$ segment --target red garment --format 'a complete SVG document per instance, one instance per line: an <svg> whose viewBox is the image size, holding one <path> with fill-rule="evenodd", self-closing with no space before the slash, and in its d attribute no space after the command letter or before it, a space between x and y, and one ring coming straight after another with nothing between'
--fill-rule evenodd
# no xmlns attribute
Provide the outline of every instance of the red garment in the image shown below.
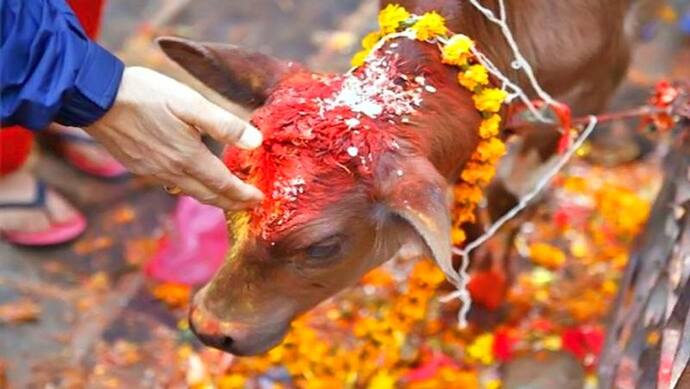
<svg viewBox="0 0 690 389"><path fill-rule="evenodd" d="M33 135L30 131L18 126L11 127L0 129L0 175L8 174L15 171L21 167L28 158L32 146ZM106 0L68 0L68 2L75 12L83 27L86 33L90 38L95 39L98 37L102 18L102 14Z"/></svg>
<svg viewBox="0 0 690 389"><path fill-rule="evenodd" d="M82 25L87 35L92 39L97 40L100 29L102 18L102 14L106 0L68 0L69 5L71 6Z"/></svg>
<svg viewBox="0 0 690 389"><path fill-rule="evenodd" d="M0 130L0 175L4 175L15 171L21 167L28 157L32 146L33 135L30 131L18 126L14 126Z"/></svg>

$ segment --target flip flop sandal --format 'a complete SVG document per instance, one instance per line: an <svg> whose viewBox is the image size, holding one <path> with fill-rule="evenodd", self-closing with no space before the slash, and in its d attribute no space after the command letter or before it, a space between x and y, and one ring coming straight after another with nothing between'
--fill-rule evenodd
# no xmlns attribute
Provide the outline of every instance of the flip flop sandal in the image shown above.
<svg viewBox="0 0 690 389"><path fill-rule="evenodd" d="M56 144L61 153L69 163L84 173L101 178L114 179L125 177L129 174L126 168L113 159L107 162L96 162L86 157L80 153L65 147L65 143L90 145L97 146L98 144L94 139L87 135L57 131L50 131L49 136L54 138Z"/></svg>
<svg viewBox="0 0 690 389"><path fill-rule="evenodd" d="M48 229L42 231L28 232L5 230L0 230L0 237L11 243L24 246L46 246L60 244L68 242L76 238L85 231L87 224L86 220L80 213L69 221L51 225ZM40 180L36 182L36 193L34 199L28 202L4 203L0 203L0 211L4 209L18 208L29 209L42 209L51 220L51 215L46 206L47 193L48 189L45 183Z"/></svg>

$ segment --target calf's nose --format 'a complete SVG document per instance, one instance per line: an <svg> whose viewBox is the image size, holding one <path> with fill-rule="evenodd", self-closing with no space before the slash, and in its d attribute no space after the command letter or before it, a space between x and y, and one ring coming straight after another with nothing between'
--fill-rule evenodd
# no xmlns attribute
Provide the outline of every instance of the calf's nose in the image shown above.
<svg viewBox="0 0 690 389"><path fill-rule="evenodd" d="M225 325L213 315L204 309L198 306L192 306L189 315L189 322L190 328L200 341L206 345L226 352L235 353L233 346L235 342L231 333L232 332L228 325Z"/></svg>
<svg viewBox="0 0 690 389"><path fill-rule="evenodd" d="M204 308L202 304L192 306L189 317L190 328L203 344L239 356L254 355L266 352L279 343L286 333L289 322L278 325L266 325L262 326L250 325L240 322L232 322L220 320L211 312Z"/></svg>
<svg viewBox="0 0 690 389"><path fill-rule="evenodd" d="M232 348L234 341L231 336L220 331L220 323L212 318L208 318L198 314L198 310L193 307L190 311L189 322L190 328L200 341L206 345L227 352L233 352Z"/></svg>

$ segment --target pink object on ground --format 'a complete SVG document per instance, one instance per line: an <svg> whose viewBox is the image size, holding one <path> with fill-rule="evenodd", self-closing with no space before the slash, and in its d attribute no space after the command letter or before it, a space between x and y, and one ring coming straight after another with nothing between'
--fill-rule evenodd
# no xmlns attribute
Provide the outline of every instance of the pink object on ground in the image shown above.
<svg viewBox="0 0 690 389"><path fill-rule="evenodd" d="M433 378L437 374L439 370L445 367L457 367L457 363L445 354L435 352L432 358L424 363L420 366L410 371L405 375L405 379L411 382L424 381Z"/></svg>
<svg viewBox="0 0 690 389"><path fill-rule="evenodd" d="M127 176L128 170L122 165L111 157L110 160L102 163L96 163L85 157L81 154L66 148L63 152L64 157L76 168L90 175L102 178L111 179Z"/></svg>
<svg viewBox="0 0 690 389"><path fill-rule="evenodd" d="M208 281L221 265L229 248L229 243L226 222L222 210L215 207L202 204L189 197L181 197L172 219L172 224L166 235L161 239L158 251L145 266L145 273L153 278L161 281L187 284L192 285L202 284Z"/></svg>
<svg viewBox="0 0 690 389"><path fill-rule="evenodd" d="M87 221L82 215L78 215L69 222L52 225L48 230L36 232L22 232L4 231L0 232L2 238L11 243L26 246L46 246L60 244L68 242L76 238L84 232L87 226Z"/></svg>

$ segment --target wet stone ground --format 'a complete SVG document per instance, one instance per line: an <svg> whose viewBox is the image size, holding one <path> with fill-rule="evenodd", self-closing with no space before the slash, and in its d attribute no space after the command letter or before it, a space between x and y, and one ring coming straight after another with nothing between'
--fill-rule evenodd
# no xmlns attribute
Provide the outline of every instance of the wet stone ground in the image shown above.
<svg viewBox="0 0 690 389"><path fill-rule="evenodd" d="M56 387L157 387L173 380L171 357L175 358L176 325L183 312L172 312L150 294L148 282L138 269L155 248L156 240L163 233L167 216L176 202L158 186L140 179L106 182L87 177L73 170L52 153L38 146L32 164L37 174L63 193L89 216L90 228L85 235L72 244L45 249L19 248L0 242L0 307L8 304L15 307L14 320L0 321L0 363L4 363L7 380L11 388L42 387L52 383ZM375 22L376 0L269 0L235 1L211 0L197 1L173 0L163 1L113 0L107 9L103 40L106 46L118 51L131 64L147 64L186 80L180 70L164 60L151 41L152 36L161 33L181 34L196 39L232 42L283 57L307 62L319 69L341 70L347 67L349 55L356 47L359 38ZM648 82L641 75L667 74L684 60L655 62L676 48L656 46L644 47L627 91L635 91L635 84ZM118 350L119 339L142 345L135 364L103 374L101 361L127 357L127 350ZM641 99L633 93L623 93L622 101L628 104Z"/></svg>
<svg viewBox="0 0 690 389"><path fill-rule="evenodd" d="M120 384L131 383L131 387L151 387L170 381L172 373L170 369L178 319L184 313L172 313L151 295L147 281L138 269L155 248L157 238L163 233L166 218L176 202L158 186L140 179L107 182L88 177L73 170L53 153L38 145L31 162L38 175L63 193L88 216L90 227L86 234L74 243L45 249L18 248L0 241L0 306L12 307L13 312L4 312L6 321L0 320L0 361L4 363L6 378L12 388L37 387L53 384L59 387L108 387L113 385L112 377L117 377ZM164 61L147 33L153 23L154 34L180 34L196 39L231 42L287 58L308 61L314 64L327 63L331 70L347 68L349 54L355 47L356 31L326 43L334 30L367 28L374 21L375 3L356 0L299 1L285 0L256 0L249 2L212 0L198 1L161 1L117 0L108 5L102 40L107 47L116 50L131 64L144 64L159 68L184 79L179 69ZM140 363L121 372L110 371L107 380L102 379L97 364L122 339L140 344L155 343L155 348L142 348Z"/></svg>

